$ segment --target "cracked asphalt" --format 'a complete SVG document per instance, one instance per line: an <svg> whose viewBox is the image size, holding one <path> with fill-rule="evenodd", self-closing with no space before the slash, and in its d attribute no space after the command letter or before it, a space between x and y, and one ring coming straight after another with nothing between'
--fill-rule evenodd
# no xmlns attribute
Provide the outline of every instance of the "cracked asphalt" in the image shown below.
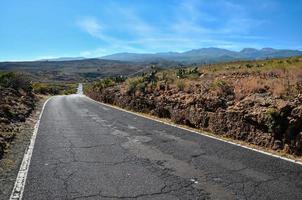
<svg viewBox="0 0 302 200"><path fill-rule="evenodd" d="M302 199L302 166L236 146L147 119L109 107L94 102L82 95L70 95L66 96L56 96L48 102L42 116L23 196L24 200L47 199L53 200L60 199L154 199L272 199Z"/></svg>

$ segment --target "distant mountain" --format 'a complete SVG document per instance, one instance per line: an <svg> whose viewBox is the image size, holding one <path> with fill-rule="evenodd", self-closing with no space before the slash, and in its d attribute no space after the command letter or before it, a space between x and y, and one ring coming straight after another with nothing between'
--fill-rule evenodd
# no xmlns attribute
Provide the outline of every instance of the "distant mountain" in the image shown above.
<svg viewBox="0 0 302 200"><path fill-rule="evenodd" d="M188 51L180 53L176 52L166 52L150 54L128 53L119 53L101 57L101 59L115 60L126 61L132 61L136 62L140 61L153 60L169 60L179 62L191 63L196 62L196 63L211 62L220 62L238 60L255 60L269 58L280 58L294 56L302 55L302 51L297 50L293 50L266 48L261 49L247 48L243 49L240 51L233 51L225 49L210 47L212 48L207 48L195 49Z"/></svg>

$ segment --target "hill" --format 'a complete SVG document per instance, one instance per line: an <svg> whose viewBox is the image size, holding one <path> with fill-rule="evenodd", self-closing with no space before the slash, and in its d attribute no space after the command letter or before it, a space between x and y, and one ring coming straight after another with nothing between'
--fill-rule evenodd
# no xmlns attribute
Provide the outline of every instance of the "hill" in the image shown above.
<svg viewBox="0 0 302 200"><path fill-rule="evenodd" d="M219 48L215 48L211 47L212 48L206 48L196 49L180 53L176 52L157 53L151 54L126 53L119 53L101 57L103 59L117 60L124 61L136 61L134 62L149 60L159 59L170 60L178 62L189 63L212 63L229 61L242 60L257 60L269 58L281 58L293 56L297 56L302 55L302 51L294 50L282 50L270 48L264 48L259 50L251 48L246 48L240 51L233 51Z"/></svg>
<svg viewBox="0 0 302 200"><path fill-rule="evenodd" d="M127 76L148 70L151 66L160 67L169 67L176 66L177 63L169 61L162 60L157 60L141 62L115 61L117 60L91 59L84 59L82 60L52 61L41 61L19 62L0 62L0 71L21 71L26 73L31 76L33 80L44 81L59 81L76 82L98 78L110 76Z"/></svg>
<svg viewBox="0 0 302 200"><path fill-rule="evenodd" d="M292 57L284 59L273 59L257 61L240 61L202 66L193 68L170 69L161 71L154 71L150 74L129 78L122 82L109 79L95 81L94 83L85 86L85 93L93 99L139 112L143 112L161 118L166 118L174 122L195 128L235 140L240 140L255 146L276 150L282 153L287 153L302 156L302 57ZM245 53L253 53L253 49L246 49Z"/></svg>

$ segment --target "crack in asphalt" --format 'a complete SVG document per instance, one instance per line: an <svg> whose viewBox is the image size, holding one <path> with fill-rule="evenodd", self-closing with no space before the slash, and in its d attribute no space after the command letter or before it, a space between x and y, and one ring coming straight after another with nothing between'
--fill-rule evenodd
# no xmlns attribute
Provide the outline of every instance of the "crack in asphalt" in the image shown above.
<svg viewBox="0 0 302 200"><path fill-rule="evenodd" d="M182 185L182 188L170 189L166 189L170 187L166 184L159 190L161 191L150 193L144 193L136 195L130 196L125 196L109 195L103 194L102 191L100 191L96 194L85 195L81 196L74 197L69 200L81 199L84 198L82 199L93 197L111 198L116 199L135 199L145 197L149 197L161 195L168 194L178 191L180 189L184 189L189 187L194 183L189 183L185 185ZM195 199L206 199L204 198L198 198L198 197Z"/></svg>
<svg viewBox="0 0 302 200"><path fill-rule="evenodd" d="M53 179L58 180L62 190L55 194L48 190L41 189L36 185L27 185L29 191L39 196L44 194L49 199L134 199L157 198L164 199L169 197L183 199L268 199L275 194L265 194L270 183L277 184L284 179L289 182L280 182L284 184L294 181L293 185L301 188L294 178L301 177L302 172L295 168L289 169L290 177L283 170L276 167L270 173L256 166L251 166L238 159L239 150L236 159L228 158L229 152L222 148L215 148L197 136L184 134L181 130L169 127L165 130L165 125L156 124L149 127L143 119L109 109L98 113L97 105L84 103L86 99L77 99L78 102L82 102L81 107L71 100L67 101L68 97L61 97L66 103L50 111L50 117L55 116L59 119L53 121L39 134L36 142L47 140L43 138L43 134L54 141L61 141L59 148L56 142L50 143L44 142L45 146L39 145L38 150L43 148L47 156L45 165L54 177L48 177L52 185ZM31 177L41 166L38 159L37 149L35 149L32 164L32 170L29 174L30 182L42 183ZM57 126L51 131L47 131L53 126Z"/></svg>
<svg viewBox="0 0 302 200"><path fill-rule="evenodd" d="M55 171L54 177L62 181L64 186L64 190L66 191L65 199L77 199L84 198L99 197L103 198L126 199L135 199L145 197L147 196L152 197L152 196L168 194L179 190L187 188L193 185L193 182L189 182L184 185L179 184L179 187L172 189L167 189L170 184L166 184L161 188L159 192L148 193L144 193L132 196L119 196L107 194L103 194L101 191L97 194L84 195L76 196L78 197L69 198L67 194L69 194L68 187L68 182L71 177L76 173L75 171L69 174L65 177L58 175L58 169L61 169L60 165L72 163L80 163L78 162L87 163L98 163L106 165L118 165L133 162L137 164L141 161L138 157L130 159L128 158L134 156L126 156L122 161L118 162L111 162L89 161L81 161L76 158L76 154L75 149L100 148L104 146L100 145L82 146L80 147L76 146L67 136L63 136L68 143L68 147L65 147L66 151L70 154L72 158L70 162L64 162L59 160L55 165L54 171ZM164 180L172 176L168 173L175 171L169 168L158 168L152 172L158 171L162 171L160 172L159 177ZM155 161L155 165L162 165L165 161ZM122 146L121 143L114 143L110 145L118 145ZM152 163L148 160L148 166L153 164ZM76 192L79 193L81 192Z"/></svg>
<svg viewBox="0 0 302 200"><path fill-rule="evenodd" d="M195 182L191 182L181 188L171 189L164 191L169 186L166 184L161 188L160 192L149 193L145 193L133 196L119 196L107 194L103 194L101 190L98 194L82 195L71 198L67 197L70 193L68 190L68 180L77 172L72 172L65 178L57 175L57 170L60 164L79 163L97 163L105 165L110 165L112 166L119 165L131 162L136 163L139 158L134 159L130 159L126 156L122 161L116 162L112 162L90 161L83 161L76 159L76 153L73 149L81 149L100 148L104 147L104 144L99 145L75 146L71 140L67 137L63 136L69 144L66 148L65 146L66 151L69 152L73 160L69 162L58 161L60 162L56 164L55 173L55 177L63 182L64 188L67 196L64 197L67 199L75 199L97 197L105 198L122 199L135 199L143 197L150 197L154 196L159 195L169 194L178 190L192 186ZM155 160L155 164L161 167L162 172L159 177L164 180L170 177L172 172L173 174L175 170L171 168L164 167L168 160ZM241 181L230 183L227 187L233 184L242 184L241 188L242 194L244 199L251 199L254 193L247 194L245 191L245 181ZM262 184L277 180L279 179L277 178L271 179L264 181L259 181L254 187L254 191L256 191L258 187ZM244 170L249 169L248 167L244 167L237 170L231 170L232 173L237 173ZM191 155L192 160L204 155L204 152L203 153ZM117 143L105 144L105 146L110 146L118 145L124 148L123 144L115 142ZM150 149L158 149L155 147L150 145ZM138 154L142 153L139 149ZM76 194L80 194L80 192L75 192ZM204 176L210 175L209 173Z"/></svg>

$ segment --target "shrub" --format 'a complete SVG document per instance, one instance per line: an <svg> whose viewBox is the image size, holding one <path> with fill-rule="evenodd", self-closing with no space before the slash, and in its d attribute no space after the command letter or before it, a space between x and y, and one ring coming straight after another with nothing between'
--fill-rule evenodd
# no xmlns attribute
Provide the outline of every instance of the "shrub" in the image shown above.
<svg viewBox="0 0 302 200"><path fill-rule="evenodd" d="M300 81L296 83L296 89L298 92L298 93L302 94L302 81Z"/></svg>
<svg viewBox="0 0 302 200"><path fill-rule="evenodd" d="M163 72L161 77L160 80L166 82L168 81L168 76L167 72Z"/></svg>
<svg viewBox="0 0 302 200"><path fill-rule="evenodd" d="M184 90L186 86L185 82L182 80L178 80L176 84L177 87L179 91L184 91Z"/></svg>
<svg viewBox="0 0 302 200"><path fill-rule="evenodd" d="M144 78L142 77L134 77L136 78L131 78L126 80L125 83L126 91L128 94L132 94L136 91L137 87L137 85L144 82Z"/></svg>
<svg viewBox="0 0 302 200"><path fill-rule="evenodd" d="M0 74L0 86L7 88L12 88L16 90L22 89L23 90L27 92L32 92L32 86L30 80L24 76L24 75L20 73L8 72L9 73L4 73Z"/></svg>
<svg viewBox="0 0 302 200"><path fill-rule="evenodd" d="M268 132L272 133L279 129L280 129L280 123L278 123L280 115L279 111L277 109L273 108L269 108L266 112L266 113L268 116L268 121L266 123L266 127L267 125Z"/></svg>
<svg viewBox="0 0 302 200"><path fill-rule="evenodd" d="M222 95L234 95L234 87L229 83L223 80L216 80L212 82L211 86L212 90L216 90L217 94Z"/></svg>
<svg viewBox="0 0 302 200"><path fill-rule="evenodd" d="M106 79L101 79L94 82L93 86L92 86L94 90L98 91L102 91L104 89L108 87L114 86L115 84L114 80L111 78L104 78Z"/></svg>
<svg viewBox="0 0 302 200"><path fill-rule="evenodd" d="M269 108L266 112L270 117L275 118L279 116L279 113L277 109L273 108Z"/></svg>
<svg viewBox="0 0 302 200"><path fill-rule="evenodd" d="M246 64L247 69L248 68L252 68L253 66L254 65L247 63L249 64Z"/></svg>
<svg viewBox="0 0 302 200"><path fill-rule="evenodd" d="M183 68L179 69L178 69L176 73L177 78L180 78L181 79L185 77L185 69L181 69Z"/></svg>
<svg viewBox="0 0 302 200"><path fill-rule="evenodd" d="M198 68L196 67L192 69L189 69L188 75L189 74L198 74L199 72L198 73Z"/></svg>
<svg viewBox="0 0 302 200"><path fill-rule="evenodd" d="M121 75L119 76L113 77L112 80L116 83L121 83L125 81L126 79L127 78Z"/></svg>
<svg viewBox="0 0 302 200"><path fill-rule="evenodd" d="M66 94L64 95L71 94L75 94L76 92L77 84L67 83L34 83L33 85L33 89L34 93L38 94L47 95L53 95Z"/></svg>
<svg viewBox="0 0 302 200"><path fill-rule="evenodd" d="M156 86L157 90L165 90L166 86L166 82L164 81L160 81L156 83L158 84Z"/></svg>
<svg viewBox="0 0 302 200"><path fill-rule="evenodd" d="M199 76L200 74L197 67L192 68L194 69L191 68L187 69L187 70L183 68L177 70L176 74L177 78L181 78L180 79L188 77L195 78Z"/></svg>
<svg viewBox="0 0 302 200"><path fill-rule="evenodd" d="M136 90L139 90L141 92L145 92L147 85L145 82L140 82L142 83L138 83L136 86Z"/></svg>
<svg viewBox="0 0 302 200"><path fill-rule="evenodd" d="M156 76L157 70L154 70L148 74L143 76L144 77L144 81L148 83L155 83L157 81L157 77Z"/></svg>

